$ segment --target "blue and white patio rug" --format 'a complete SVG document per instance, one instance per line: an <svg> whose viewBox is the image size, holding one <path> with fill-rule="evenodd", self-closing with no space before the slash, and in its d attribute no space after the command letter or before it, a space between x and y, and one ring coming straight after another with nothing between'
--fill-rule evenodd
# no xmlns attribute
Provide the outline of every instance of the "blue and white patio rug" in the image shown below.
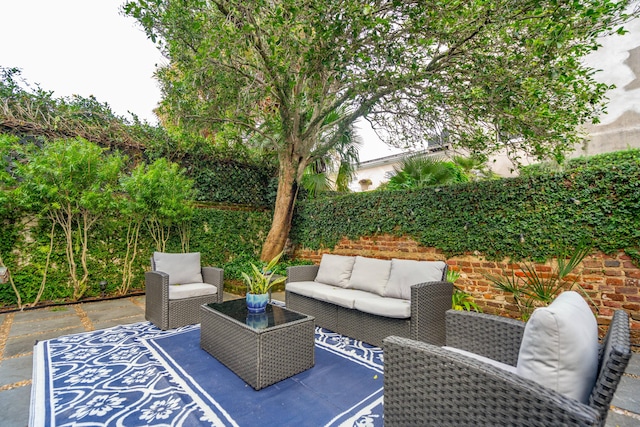
<svg viewBox="0 0 640 427"><path fill-rule="evenodd" d="M163 332L147 322L57 338L37 343L34 350L34 368L31 403L31 426L235 426L257 425L272 426L382 426L383 376L383 350L316 327L315 367L257 392L199 346L200 330L198 325Z"/></svg>

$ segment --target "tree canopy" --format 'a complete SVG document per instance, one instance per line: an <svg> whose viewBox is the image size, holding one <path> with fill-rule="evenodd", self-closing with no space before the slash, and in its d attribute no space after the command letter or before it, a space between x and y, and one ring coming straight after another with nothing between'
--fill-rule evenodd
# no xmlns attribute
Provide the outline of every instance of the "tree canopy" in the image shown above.
<svg viewBox="0 0 640 427"><path fill-rule="evenodd" d="M604 107L606 86L593 79L594 71L582 64L580 58L597 47L598 36L615 32L630 16L624 13L631 0L495 0L491 1L389 0L178 0L138 0L125 3L124 12L136 18L169 59L169 64L157 71L164 98L159 113L167 125L196 129L211 136L232 126L243 142L262 141L264 147L277 153L280 167L279 184L272 227L263 248L262 259L269 259L282 250L287 237L299 182L307 165L331 149L345 129L360 118L369 120L387 142L402 146L425 142L447 143L485 154L501 150L540 157L561 157L580 137L577 126L597 117ZM340 110L340 119L327 121L327 116Z"/></svg>

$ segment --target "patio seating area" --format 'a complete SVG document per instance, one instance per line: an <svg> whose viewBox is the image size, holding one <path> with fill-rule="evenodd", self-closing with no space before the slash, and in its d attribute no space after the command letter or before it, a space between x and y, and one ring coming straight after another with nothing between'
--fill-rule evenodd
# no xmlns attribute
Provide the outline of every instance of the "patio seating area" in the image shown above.
<svg viewBox="0 0 640 427"><path fill-rule="evenodd" d="M3 414L3 425L12 426L28 426L31 391L32 361L33 344L37 341L49 339L64 335L107 328L117 325L144 322L145 296L126 298L102 301L0 314L0 410ZM640 424L640 354L633 355L612 402L612 406L607 421L606 426L634 426ZM274 294L272 298L284 301L284 294ZM224 294L224 300L238 298L234 295Z"/></svg>

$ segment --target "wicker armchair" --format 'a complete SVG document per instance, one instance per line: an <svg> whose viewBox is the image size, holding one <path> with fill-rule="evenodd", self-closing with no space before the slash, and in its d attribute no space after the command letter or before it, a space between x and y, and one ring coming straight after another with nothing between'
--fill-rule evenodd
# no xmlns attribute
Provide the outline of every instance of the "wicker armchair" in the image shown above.
<svg viewBox="0 0 640 427"><path fill-rule="evenodd" d="M631 355L628 314L621 310L615 312L607 333L600 346L599 359L599 372L587 405L520 376L471 357L422 342L394 336L384 339L385 376L384 381L384 412L385 426L414 425L446 426L450 425L571 426L604 426L611 400ZM472 312L462 312L450 310L446 313L447 346L454 347L515 366L525 324L517 320Z"/></svg>
<svg viewBox="0 0 640 427"><path fill-rule="evenodd" d="M200 267L200 258L199 253L185 254L165 254L156 252L151 259L152 271L145 273L146 300L145 305L145 318L162 330L172 329L191 324L200 323L200 306L204 304L223 302L223 269L212 267ZM196 277L190 280L182 281L182 285L177 284L185 277L184 270L189 267L197 272ZM163 258L164 266L156 268L159 256ZM180 279L172 280L173 272L178 272L174 275ZM166 259L172 260L168 265ZM161 268L168 271L159 271Z"/></svg>

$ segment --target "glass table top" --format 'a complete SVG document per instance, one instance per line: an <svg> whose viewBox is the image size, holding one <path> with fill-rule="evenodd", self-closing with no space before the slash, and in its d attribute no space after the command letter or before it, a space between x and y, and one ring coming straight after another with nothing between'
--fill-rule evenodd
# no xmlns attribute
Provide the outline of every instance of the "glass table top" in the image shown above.
<svg viewBox="0 0 640 427"><path fill-rule="evenodd" d="M282 307L270 304L267 305L264 313L250 313L246 306L246 300L244 299L229 300L222 303L214 303L206 304L207 307L247 325L255 329L264 329L270 327L277 326L307 318L308 316L288 310Z"/></svg>

